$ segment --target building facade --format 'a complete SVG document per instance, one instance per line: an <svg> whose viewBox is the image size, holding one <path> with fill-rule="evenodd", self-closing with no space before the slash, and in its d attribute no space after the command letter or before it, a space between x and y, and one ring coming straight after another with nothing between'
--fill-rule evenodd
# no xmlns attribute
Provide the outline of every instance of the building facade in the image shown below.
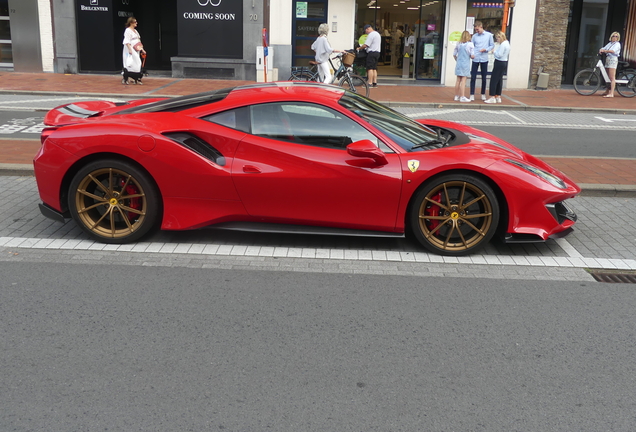
<svg viewBox="0 0 636 432"><path fill-rule="evenodd" d="M462 30L472 31L474 21L480 20L488 31L504 30L512 46L506 82L507 88L528 88L535 85L539 71L550 74L549 87L558 87L563 83L571 83L576 70L587 65L612 31L619 31L623 37L623 60L635 61L636 0L494 0L481 2L470 0L273 0L0 0L0 70L65 73L117 73L122 67L122 40L125 23L129 16L135 16L148 55L146 68L179 77L260 80L264 62L271 69L268 80L287 79L291 66L306 64L314 56L310 48L317 35L318 24L325 22L330 26L329 40L334 49L354 49L365 24L371 24L383 36L379 78L401 82L432 82L451 87L455 84L453 50ZM263 58L263 40L269 45L267 58Z"/></svg>

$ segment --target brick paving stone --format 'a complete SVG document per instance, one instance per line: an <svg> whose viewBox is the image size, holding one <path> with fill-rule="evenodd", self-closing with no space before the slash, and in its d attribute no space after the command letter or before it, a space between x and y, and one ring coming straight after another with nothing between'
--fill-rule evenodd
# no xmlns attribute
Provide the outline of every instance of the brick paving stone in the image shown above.
<svg viewBox="0 0 636 432"><path fill-rule="evenodd" d="M636 263L633 245L636 240L636 198L582 197L573 200L573 206L580 218L574 232L563 240L529 245L509 245L489 244L482 254L460 258L450 258L427 254L407 240L366 239L307 236L254 236L238 233L226 233L214 230L202 230L191 233L159 233L145 244L95 246L73 222L63 224L48 220L39 213L35 180L31 177L0 176L0 247L14 247L16 243L24 250L37 250L45 248L59 252L67 250L86 251L85 255L96 253L96 249L102 248L102 253L125 254L136 250L140 257L160 253L184 260L197 256L207 259L241 251L243 255L250 249L256 256L236 256L251 262L257 259L279 257L279 252L285 250L284 257L308 257L314 260L331 260L334 251L338 251L338 262L354 262L353 268L362 263L369 263L363 269L369 269L379 262L398 263L401 269L410 264L416 265L416 271L431 272L439 266L459 267L469 265L492 263L500 268L525 268L553 266L563 269L575 265L588 265L589 261L610 268L619 266L632 268ZM272 247L272 238L277 245Z"/></svg>

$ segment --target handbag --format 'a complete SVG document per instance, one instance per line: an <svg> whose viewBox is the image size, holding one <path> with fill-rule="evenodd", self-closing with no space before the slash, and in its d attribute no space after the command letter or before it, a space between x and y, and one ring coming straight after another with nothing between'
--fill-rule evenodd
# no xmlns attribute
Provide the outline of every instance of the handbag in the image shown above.
<svg viewBox="0 0 636 432"><path fill-rule="evenodd" d="M139 52L143 50L143 46L141 42L137 42L133 47L134 50Z"/></svg>
<svg viewBox="0 0 636 432"><path fill-rule="evenodd" d="M356 52L356 59L366 59L367 55L367 54L366 50L361 49Z"/></svg>

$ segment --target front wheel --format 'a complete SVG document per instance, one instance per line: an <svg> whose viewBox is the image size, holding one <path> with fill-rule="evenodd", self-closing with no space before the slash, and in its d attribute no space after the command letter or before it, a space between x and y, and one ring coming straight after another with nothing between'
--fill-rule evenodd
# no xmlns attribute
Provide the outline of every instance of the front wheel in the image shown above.
<svg viewBox="0 0 636 432"><path fill-rule="evenodd" d="M576 74L574 78L574 87L576 92L582 95L591 95L595 93L599 88L601 84L601 79L599 74L596 70L592 69L583 69Z"/></svg>
<svg viewBox="0 0 636 432"><path fill-rule="evenodd" d="M106 243L126 243L136 241L156 228L161 220L161 204L160 195L154 182L146 172L131 163L112 159L107 159L90 163L79 170L71 182L68 195L69 210L76 223L94 240Z"/></svg>
<svg viewBox="0 0 636 432"><path fill-rule="evenodd" d="M346 89L361 95L368 97L370 93L370 90L367 81L362 77L358 75L354 74L346 74L339 82L339 86Z"/></svg>
<svg viewBox="0 0 636 432"><path fill-rule="evenodd" d="M632 71L622 72L618 75L617 80L626 80L628 83L616 83L616 89L621 96L630 98L636 96L636 73Z"/></svg>
<svg viewBox="0 0 636 432"><path fill-rule="evenodd" d="M409 224L417 240L427 249L433 253L450 256L463 256L474 252L482 248L490 241L497 229L499 221L499 205L495 194L490 186L482 180L474 176L465 174L450 174L432 180L423 185L415 195L409 210Z"/></svg>

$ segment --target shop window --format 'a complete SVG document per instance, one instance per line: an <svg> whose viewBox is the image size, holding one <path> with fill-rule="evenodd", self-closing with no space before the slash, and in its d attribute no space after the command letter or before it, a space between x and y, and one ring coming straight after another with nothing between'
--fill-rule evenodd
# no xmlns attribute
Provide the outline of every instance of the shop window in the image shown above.
<svg viewBox="0 0 636 432"><path fill-rule="evenodd" d="M0 0L0 67L13 67L12 46L9 13L8 4L8 0Z"/></svg>
<svg viewBox="0 0 636 432"><path fill-rule="evenodd" d="M477 2L469 0L467 10L467 17L472 17L476 21L481 21L484 29L492 33L498 30L502 30L502 27L504 15L504 5L503 0L499 1L485 2Z"/></svg>
<svg viewBox="0 0 636 432"><path fill-rule="evenodd" d="M301 1L295 0L293 3L293 22L292 24L293 66L302 66L307 65L310 60L313 60L314 53L310 48L313 42L318 36L318 28L321 23L327 22L327 0Z"/></svg>

